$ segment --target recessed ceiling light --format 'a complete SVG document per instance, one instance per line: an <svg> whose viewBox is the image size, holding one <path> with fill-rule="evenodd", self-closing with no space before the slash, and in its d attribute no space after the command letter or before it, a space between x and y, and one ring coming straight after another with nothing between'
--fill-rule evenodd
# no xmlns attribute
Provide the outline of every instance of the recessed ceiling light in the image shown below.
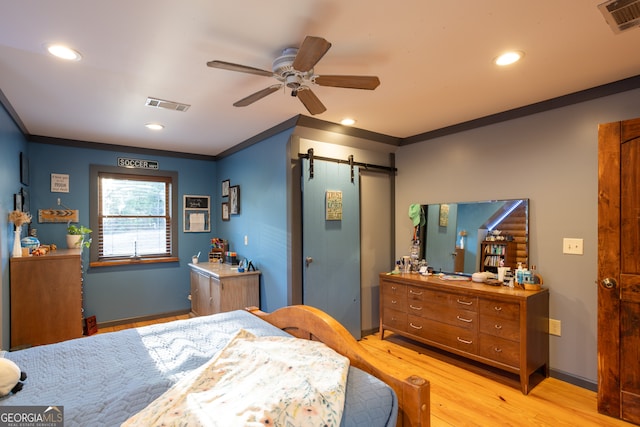
<svg viewBox="0 0 640 427"><path fill-rule="evenodd" d="M524 53L520 51L510 51L506 52L494 59L494 63L497 65L502 66L510 65L520 60L524 55Z"/></svg>
<svg viewBox="0 0 640 427"><path fill-rule="evenodd" d="M66 46L58 44L52 44L46 46L48 52L53 55L59 58L71 61L78 61L82 58L81 54L77 51Z"/></svg>
<svg viewBox="0 0 640 427"><path fill-rule="evenodd" d="M341 124L347 126L351 126L355 124L356 122L356 120L351 118L346 118L342 120L341 119Z"/></svg>
<svg viewBox="0 0 640 427"><path fill-rule="evenodd" d="M164 129L164 126L160 124L156 123L148 123L144 125L149 129L154 130L160 130Z"/></svg>

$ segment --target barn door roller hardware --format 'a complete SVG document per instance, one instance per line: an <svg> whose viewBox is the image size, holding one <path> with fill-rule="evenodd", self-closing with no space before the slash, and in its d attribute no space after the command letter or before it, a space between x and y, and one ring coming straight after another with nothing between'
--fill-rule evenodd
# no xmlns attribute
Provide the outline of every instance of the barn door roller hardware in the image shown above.
<svg viewBox="0 0 640 427"><path fill-rule="evenodd" d="M349 164L351 169L351 182L354 182L355 175L354 168L356 166L362 167L368 170L390 173L394 173L398 170L394 167L384 166L359 162L355 162L353 155L350 155L347 160L337 159L319 156L315 156L313 148L309 148L307 153L299 153L298 158L307 158L309 161L309 176L312 180L314 176L314 159L333 162L341 164Z"/></svg>

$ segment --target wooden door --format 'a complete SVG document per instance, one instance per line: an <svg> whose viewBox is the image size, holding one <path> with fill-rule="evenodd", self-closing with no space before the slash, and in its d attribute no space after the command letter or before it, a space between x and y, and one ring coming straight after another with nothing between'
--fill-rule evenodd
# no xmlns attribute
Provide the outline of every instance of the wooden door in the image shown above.
<svg viewBox="0 0 640 427"><path fill-rule="evenodd" d="M640 424L640 119L599 125L599 159L598 230L598 412Z"/></svg>

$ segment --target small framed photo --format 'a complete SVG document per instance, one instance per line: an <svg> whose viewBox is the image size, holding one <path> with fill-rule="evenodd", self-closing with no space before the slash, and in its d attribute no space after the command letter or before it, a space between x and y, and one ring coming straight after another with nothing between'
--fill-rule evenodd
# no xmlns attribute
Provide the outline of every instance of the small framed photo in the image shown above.
<svg viewBox="0 0 640 427"><path fill-rule="evenodd" d="M240 213L240 188L238 184L229 188L229 205L231 215L236 215Z"/></svg>
<svg viewBox="0 0 640 427"><path fill-rule="evenodd" d="M25 212L29 212L30 210L30 201L29 192L24 186L21 190L22 202L22 211Z"/></svg>
<svg viewBox="0 0 640 427"><path fill-rule="evenodd" d="M23 207L23 197L21 193L15 193L14 196L14 209L17 211L22 211Z"/></svg>
<svg viewBox="0 0 640 427"><path fill-rule="evenodd" d="M230 211L229 204L228 202L224 202L222 203L221 204L221 215L222 221L229 221L230 219Z"/></svg>
<svg viewBox="0 0 640 427"><path fill-rule="evenodd" d="M29 162L28 158L25 153L20 152L20 182L24 185L29 185Z"/></svg>
<svg viewBox="0 0 640 427"><path fill-rule="evenodd" d="M221 191L221 195L222 197L226 197L229 196L230 180L227 179L227 180L222 181Z"/></svg>

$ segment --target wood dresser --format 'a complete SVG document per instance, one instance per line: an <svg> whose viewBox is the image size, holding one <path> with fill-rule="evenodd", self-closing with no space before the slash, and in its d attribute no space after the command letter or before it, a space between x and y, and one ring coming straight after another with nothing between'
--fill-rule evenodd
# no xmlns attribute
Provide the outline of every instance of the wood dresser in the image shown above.
<svg viewBox="0 0 640 427"><path fill-rule="evenodd" d="M191 270L190 274L191 292L191 316L199 316L241 309L252 306L259 307L259 271L254 271L238 273L237 268L223 263L210 262L206 263L189 264Z"/></svg>
<svg viewBox="0 0 640 427"><path fill-rule="evenodd" d="M10 259L11 337L11 349L54 343L83 336L82 289L81 249L60 249L41 256L16 257Z"/></svg>
<svg viewBox="0 0 640 427"><path fill-rule="evenodd" d="M517 375L522 392L527 395L532 386L531 376L538 371L546 378L549 374L549 355L548 322L549 291L545 288L534 292L500 286L494 286L468 281L453 281L411 273L391 274L381 273L380 278L380 337L384 340L384 331L389 330L400 335L482 364ZM488 369L482 373L491 374L492 370Z"/></svg>

